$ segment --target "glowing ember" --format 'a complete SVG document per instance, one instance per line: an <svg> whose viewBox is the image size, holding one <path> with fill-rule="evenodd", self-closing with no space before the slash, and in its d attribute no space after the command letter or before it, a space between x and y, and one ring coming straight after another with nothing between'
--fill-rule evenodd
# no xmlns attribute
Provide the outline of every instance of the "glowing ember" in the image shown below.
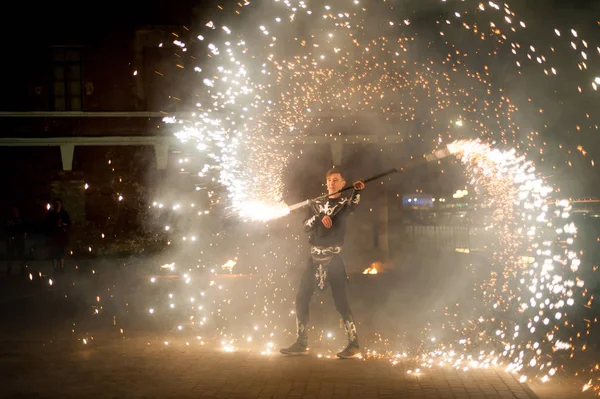
<svg viewBox="0 0 600 399"><path fill-rule="evenodd" d="M170 270L174 270L175 268L175 263L169 263L167 264L161 265L160 268L164 270L168 269Z"/></svg>
<svg viewBox="0 0 600 399"><path fill-rule="evenodd" d="M233 268L237 263L237 256L236 258L228 260L226 263L221 266L223 270L225 270L231 273Z"/></svg>

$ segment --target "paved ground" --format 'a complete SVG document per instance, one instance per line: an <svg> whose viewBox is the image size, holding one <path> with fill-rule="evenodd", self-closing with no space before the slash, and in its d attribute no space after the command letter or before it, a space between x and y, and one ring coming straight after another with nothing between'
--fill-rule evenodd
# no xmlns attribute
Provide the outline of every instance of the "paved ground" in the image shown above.
<svg viewBox="0 0 600 399"><path fill-rule="evenodd" d="M228 352L195 342L187 346L184 341L171 340L168 346L148 330L124 339L117 336L98 338L86 346L70 336L71 316L78 311L64 305L67 301L57 294L59 285L49 286L46 281L35 281L22 286L0 280L0 398L318 398L524 398L561 399L593 397L591 392L581 393L581 382L573 379L531 385L521 384L511 375L499 370L479 370L459 371L449 368L422 369L417 373L413 372L418 366L405 361L392 366L389 361L376 359L356 360L325 359L314 356L290 358L275 353L267 356L248 351ZM56 312L64 314L62 320L56 318Z"/></svg>
<svg viewBox="0 0 600 399"><path fill-rule="evenodd" d="M286 358L277 354L270 355L248 352L225 352L197 344L186 347L184 343L148 344L148 340L137 338L99 346L79 346L33 342L4 342L0 353L1 385L0 397L33 398L284 398L536 398L532 391L508 374L491 370L476 370L465 372L439 368L408 374L408 370L415 367L405 362L392 366L389 362L375 359L357 360L320 359L314 356Z"/></svg>

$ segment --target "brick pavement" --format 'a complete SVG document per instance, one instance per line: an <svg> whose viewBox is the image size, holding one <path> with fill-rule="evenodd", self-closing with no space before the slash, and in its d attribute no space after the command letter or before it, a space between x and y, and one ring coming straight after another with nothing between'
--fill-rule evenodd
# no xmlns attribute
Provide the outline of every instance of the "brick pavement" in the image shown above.
<svg viewBox="0 0 600 399"><path fill-rule="evenodd" d="M495 370L481 370L457 371L450 368L436 368L423 370L417 374L406 372L415 367L407 362L401 362L393 366L387 361L375 359L359 360L320 359L315 356L289 358L276 354L266 356L252 352L226 352L197 344L187 346L182 342L166 346L155 341L149 345L147 339L134 338L92 346L53 344L37 342L0 342L0 397L5 398L258 398L499 398L537 398L526 385L521 384L511 375Z"/></svg>

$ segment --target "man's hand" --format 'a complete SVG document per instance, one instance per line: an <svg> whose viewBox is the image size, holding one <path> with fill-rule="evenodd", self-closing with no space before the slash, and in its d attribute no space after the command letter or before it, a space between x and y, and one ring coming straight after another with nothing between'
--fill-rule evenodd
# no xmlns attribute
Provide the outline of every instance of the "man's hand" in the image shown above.
<svg viewBox="0 0 600 399"><path fill-rule="evenodd" d="M365 187L365 183L361 180L360 180L353 183L353 186L355 190L360 191L364 189Z"/></svg>
<svg viewBox="0 0 600 399"><path fill-rule="evenodd" d="M322 220L321 220L324 226L329 229L330 228L331 228L333 223L332 222L332 218L331 220L330 216L327 215L323 217Z"/></svg>

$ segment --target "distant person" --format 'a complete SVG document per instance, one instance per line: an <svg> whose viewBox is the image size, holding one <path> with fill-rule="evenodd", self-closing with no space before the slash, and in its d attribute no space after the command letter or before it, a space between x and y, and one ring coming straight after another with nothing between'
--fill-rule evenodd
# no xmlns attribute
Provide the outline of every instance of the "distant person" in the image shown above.
<svg viewBox="0 0 600 399"><path fill-rule="evenodd" d="M69 214L63 209L63 205L61 200L57 198L53 202L53 207L49 212L47 216L47 230L54 272L64 272L64 260L65 252L69 242L68 230L71 225Z"/></svg>
<svg viewBox="0 0 600 399"><path fill-rule="evenodd" d="M20 271L22 275L25 274L25 250L26 230L18 208L13 206L10 217L6 220L6 236L7 258L7 275L11 276L12 266L14 262L20 263Z"/></svg>
<svg viewBox="0 0 600 399"><path fill-rule="evenodd" d="M346 334L348 338L348 344L345 349L336 355L341 358L355 358L361 355L355 322L349 303L347 295L347 276L342 254L347 219L360 200L360 191L364 189L365 185L363 181L357 181L353 184L354 190L350 196L342 196L339 191L346 185L343 175L338 169L331 169L326 174L328 197L312 203L309 217L304 222L304 229L309 235L309 243L311 247L311 252L300 285L296 299L297 333L297 341L289 347L281 349L280 352L287 355L308 355L308 336L309 304L316 288L323 292L330 285L336 308L342 317Z"/></svg>

